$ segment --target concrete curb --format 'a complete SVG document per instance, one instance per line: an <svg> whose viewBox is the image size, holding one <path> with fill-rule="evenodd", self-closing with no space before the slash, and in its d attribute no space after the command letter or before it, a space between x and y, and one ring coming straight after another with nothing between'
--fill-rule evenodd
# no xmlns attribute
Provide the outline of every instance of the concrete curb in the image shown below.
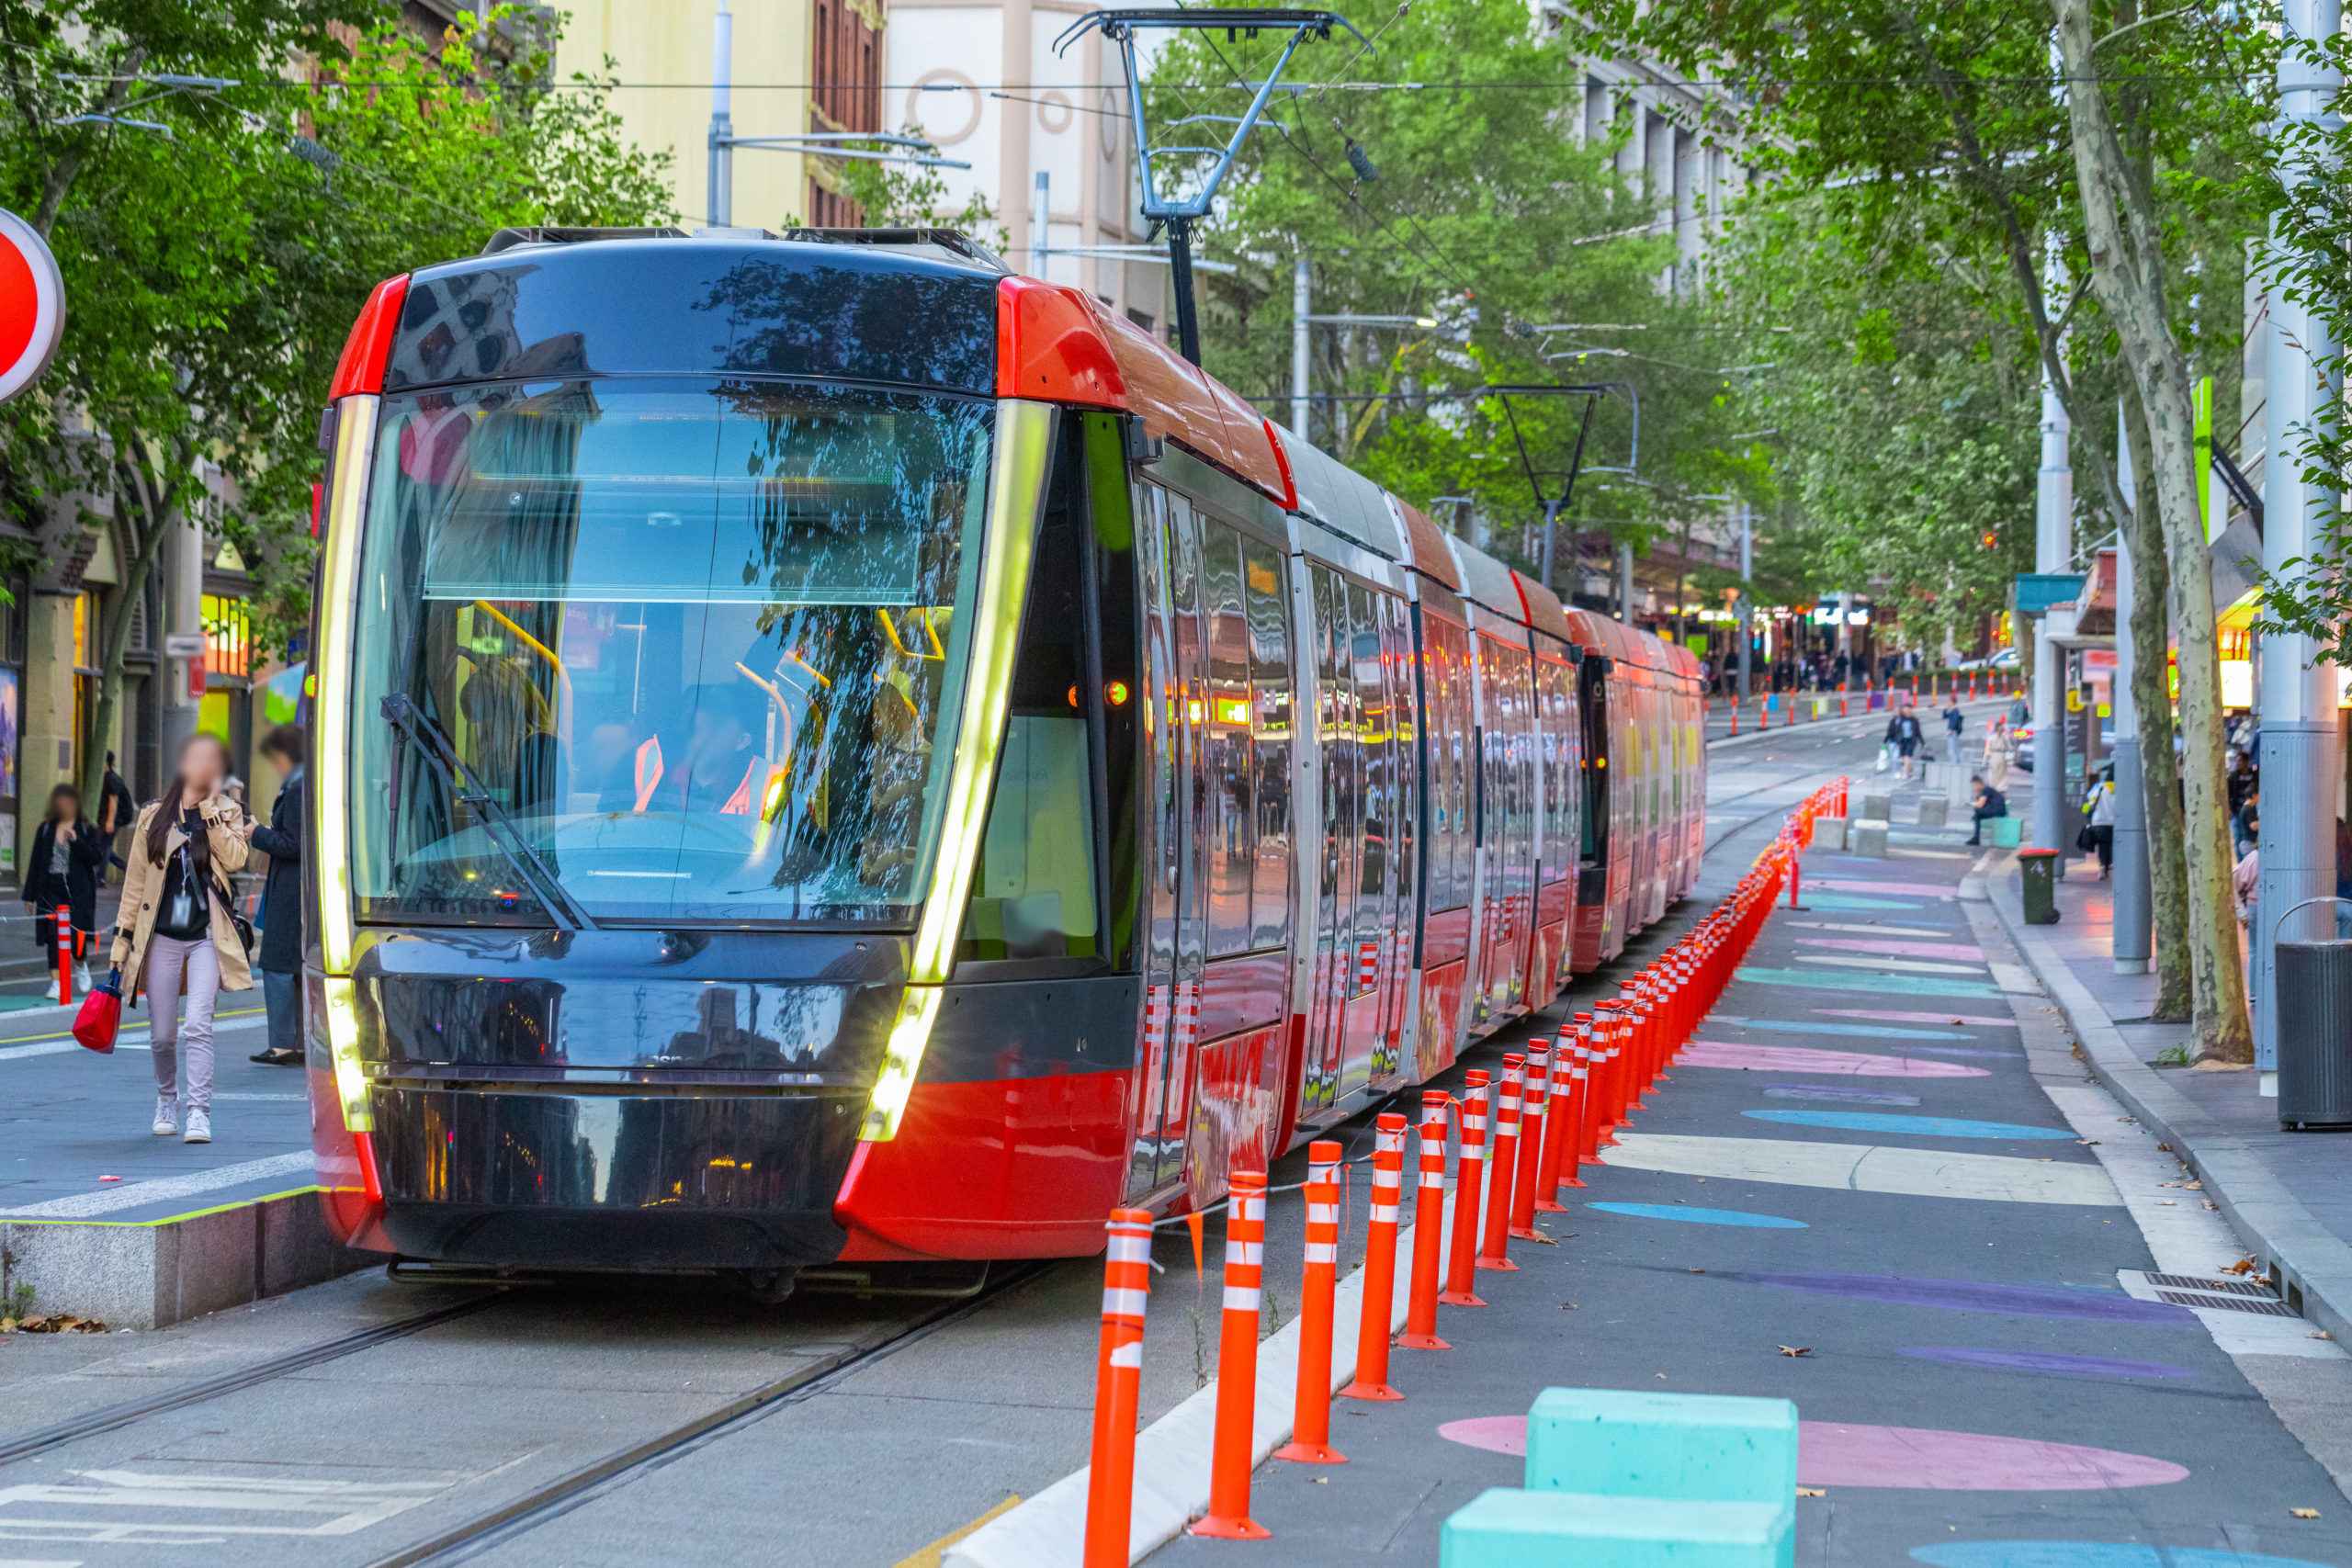
<svg viewBox="0 0 2352 1568"><path fill-rule="evenodd" d="M1140 1562L1207 1510L1217 1382L1211 1381L1137 1435L1129 1562ZM1091 1466L1066 1476L949 1547L942 1556L942 1568L1080 1568L1083 1551ZM1301 1322L1295 1317L1260 1344L1253 1432L1253 1471L1293 1435ZM1340 1284L1335 1299L1334 1393L1353 1379L1353 1329L1361 1318L1364 1270L1360 1267ZM1391 1335L1401 1329L1407 1314L1413 1225L1399 1230L1397 1287L1392 1305Z"/></svg>
<svg viewBox="0 0 2352 1568"><path fill-rule="evenodd" d="M2218 1124L2203 1110L2138 1057L2101 1005L2074 976L2048 941L2024 921L2020 888L2002 872L2015 855L2003 850L1980 858L1962 886L1962 897L1988 900L2005 931L2072 1026L2093 1076L2190 1167L2209 1197L2265 1264L2288 1304L2338 1339L2352 1340L2352 1247L2330 1232L2278 1179L2248 1139Z"/></svg>

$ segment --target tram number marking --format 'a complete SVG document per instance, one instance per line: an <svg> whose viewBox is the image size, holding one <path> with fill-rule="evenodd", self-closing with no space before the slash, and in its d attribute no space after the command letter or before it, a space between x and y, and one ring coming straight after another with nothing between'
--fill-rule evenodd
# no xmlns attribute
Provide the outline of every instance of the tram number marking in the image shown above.
<svg viewBox="0 0 2352 1568"><path fill-rule="evenodd" d="M413 1482L260 1479L218 1475L162 1475L114 1470L72 1472L82 1483L28 1483L0 1488L0 1540L97 1543L175 1545L222 1544L233 1537L330 1537L351 1535L422 1503L453 1483L454 1479ZM164 1523L147 1518L56 1517L93 1509L187 1510L216 1516L206 1523Z"/></svg>

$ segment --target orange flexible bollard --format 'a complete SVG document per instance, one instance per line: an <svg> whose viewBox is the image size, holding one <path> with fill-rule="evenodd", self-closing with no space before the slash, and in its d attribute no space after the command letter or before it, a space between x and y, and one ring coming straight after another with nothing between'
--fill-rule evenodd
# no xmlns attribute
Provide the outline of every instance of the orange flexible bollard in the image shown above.
<svg viewBox="0 0 2352 1568"><path fill-rule="evenodd" d="M1098 1381L1082 1568L1125 1568L1129 1562L1136 1442L1142 1348L1148 1284L1152 1221L1148 1210L1117 1209L1110 1215Z"/></svg>
<svg viewBox="0 0 2352 1568"><path fill-rule="evenodd" d="M1340 1219L1336 1171L1343 1151L1336 1141L1315 1141L1309 1146L1309 1174L1306 1188L1305 1266L1302 1285L1299 1350L1293 1440L1272 1456L1293 1463L1345 1464L1347 1458L1330 1446L1330 1406Z"/></svg>
<svg viewBox="0 0 2352 1568"><path fill-rule="evenodd" d="M1736 694L1731 701L1731 720L1730 736L1737 737L1741 705Z"/></svg>
<svg viewBox="0 0 2352 1568"><path fill-rule="evenodd" d="M1848 716L1848 686L1842 682L1839 687L1839 711L1841 718Z"/></svg>
<svg viewBox="0 0 2352 1568"><path fill-rule="evenodd" d="M1509 1235L1525 1240L1542 1239L1533 1224L1539 1179L1547 1129L1551 1054L1548 1046L1539 1041L1531 1041L1526 1051L1526 1085L1521 1105L1521 1129L1510 1205Z"/></svg>
<svg viewBox="0 0 2352 1568"><path fill-rule="evenodd" d="M1461 1150L1456 1168L1455 1204L1452 1225L1447 1287L1438 1299L1444 1304L1476 1306L1487 1304L1473 1291L1481 1199L1485 1184L1486 1092L1490 1077L1484 1070L1473 1069L1465 1073L1460 1121Z"/></svg>
<svg viewBox="0 0 2352 1568"><path fill-rule="evenodd" d="M1507 1238L1516 1171L1525 1057L1516 1053L1505 1054L1498 1089L1497 1116L1486 1184L1487 1194L1480 1250L1475 1261L1476 1269L1513 1272L1519 1268L1507 1256Z"/></svg>
<svg viewBox="0 0 2352 1568"><path fill-rule="evenodd" d="M1354 1381L1340 1391L1342 1397L1371 1401L1396 1401L1405 1397L1387 1383L1403 1158L1407 1120L1401 1113L1384 1112L1376 1120L1373 1189Z"/></svg>
<svg viewBox="0 0 2352 1568"><path fill-rule="evenodd" d="M1261 1540L1272 1534L1250 1517L1266 1184L1264 1173L1236 1168L1229 1172L1221 1332L1212 1454L1211 1494L1206 1515L1190 1527L1190 1534L1225 1539Z"/></svg>
<svg viewBox="0 0 2352 1568"><path fill-rule="evenodd" d="M1624 1091L1625 1070L1623 1055L1630 1033L1622 998L1611 998L1596 1001L1596 1045L1604 1053L1597 1080L1596 1148L1615 1145L1614 1130L1623 1123L1627 1097Z"/></svg>
<svg viewBox="0 0 2352 1568"><path fill-rule="evenodd" d="M1593 1013L1575 1013L1575 1057L1570 1086L1574 1097L1566 1121L1567 1138L1562 1164L1562 1174L1553 1191L1555 1198L1559 1189L1587 1186L1577 1174L1582 1164L1599 1164L1591 1146L1592 1106L1599 1060L1595 1033L1596 1021Z"/></svg>
<svg viewBox="0 0 2352 1568"><path fill-rule="evenodd" d="M1435 1333L1442 1258L1445 1149L1448 1116L1452 1097L1440 1090L1425 1090L1419 1144L1415 1236L1408 1287L1408 1305L1406 1329L1396 1345L1406 1348L1441 1350L1452 1348Z"/></svg>
<svg viewBox="0 0 2352 1568"><path fill-rule="evenodd" d="M73 929L70 905L61 904L56 908L53 921L55 930L59 1005L71 1005L74 999L73 986Z"/></svg>
<svg viewBox="0 0 2352 1568"><path fill-rule="evenodd" d="M1564 1161L1573 1161L1570 1150L1574 1137L1574 1094L1582 1059L1574 1022L1559 1032L1551 1050L1542 1160L1538 1169L1533 1210L1538 1213L1566 1212L1556 1200Z"/></svg>

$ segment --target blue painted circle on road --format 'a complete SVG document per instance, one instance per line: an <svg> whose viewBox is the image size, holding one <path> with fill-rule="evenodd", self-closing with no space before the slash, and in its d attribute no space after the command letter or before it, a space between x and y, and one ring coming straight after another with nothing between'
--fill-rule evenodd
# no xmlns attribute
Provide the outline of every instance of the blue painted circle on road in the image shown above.
<svg viewBox="0 0 2352 1568"><path fill-rule="evenodd" d="M2184 1547L2163 1548L2141 1543L2043 1540L2006 1540L1998 1541L1940 1542L1912 1550L1910 1557L1933 1568L2323 1568L2307 1561L2256 1553Z"/></svg>
<svg viewBox="0 0 2352 1568"><path fill-rule="evenodd" d="M1585 1207L1614 1213L1681 1222L1758 1228L1810 1228L1804 1222L1745 1212L1663 1204L1597 1201L1586 1203Z"/></svg>
<svg viewBox="0 0 2352 1568"><path fill-rule="evenodd" d="M1865 1089L1838 1085L1772 1085L1762 1089L1764 1097L1905 1106L1917 1106L1922 1102L1918 1097L1888 1090Z"/></svg>
<svg viewBox="0 0 2352 1568"><path fill-rule="evenodd" d="M1952 1118L1833 1111L1752 1110L1742 1112L1745 1117L1784 1124L1905 1134L1962 1138L2059 1140L2075 1138L2074 1132L2019 1124Z"/></svg>
<svg viewBox="0 0 2352 1568"><path fill-rule="evenodd" d="M1979 1369L2083 1377L2182 1379L2193 1375L2188 1369L2168 1364L2062 1353L1956 1347L1914 1347L1899 1349L1904 1357Z"/></svg>
<svg viewBox="0 0 2352 1568"><path fill-rule="evenodd" d="M1888 909L1915 910L1923 907L1918 901L1826 893L1806 893L1802 895L1804 908L1810 909L1842 910L1872 910Z"/></svg>

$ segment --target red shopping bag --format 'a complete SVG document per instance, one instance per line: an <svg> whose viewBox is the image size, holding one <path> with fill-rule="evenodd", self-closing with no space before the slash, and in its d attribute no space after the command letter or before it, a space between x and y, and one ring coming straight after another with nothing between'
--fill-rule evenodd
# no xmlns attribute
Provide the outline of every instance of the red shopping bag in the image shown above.
<svg viewBox="0 0 2352 1568"><path fill-rule="evenodd" d="M120 976L118 968L85 998L77 1015L72 1032L80 1044L100 1054L113 1054L119 1025L121 1010Z"/></svg>

